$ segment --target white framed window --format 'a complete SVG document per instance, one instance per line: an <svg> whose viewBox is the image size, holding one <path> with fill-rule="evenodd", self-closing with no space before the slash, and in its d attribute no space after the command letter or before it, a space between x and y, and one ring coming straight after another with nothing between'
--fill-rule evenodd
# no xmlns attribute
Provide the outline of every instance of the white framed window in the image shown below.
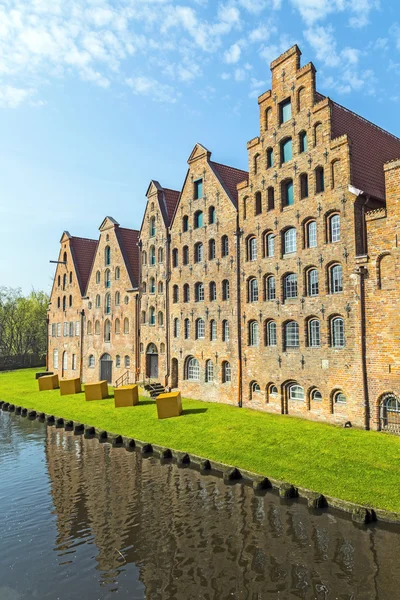
<svg viewBox="0 0 400 600"><path fill-rule="evenodd" d="M184 338L186 339L190 339L190 321L189 319L185 319L184 324Z"/></svg>
<svg viewBox="0 0 400 600"><path fill-rule="evenodd" d="M340 216L339 214L335 214L330 217L329 221L330 241L334 243L340 241L341 235Z"/></svg>
<svg viewBox="0 0 400 600"><path fill-rule="evenodd" d="M61 337L61 323L57 323L57 337Z"/></svg>
<svg viewBox="0 0 400 600"><path fill-rule="evenodd" d="M317 389L313 389L311 393L311 400L314 401L322 401L322 396L321 392Z"/></svg>
<svg viewBox="0 0 400 600"><path fill-rule="evenodd" d="M198 318L196 322L196 339L204 339L205 337L205 323L203 319L202 318Z"/></svg>
<svg viewBox="0 0 400 600"><path fill-rule="evenodd" d="M270 301L271 300L275 300L276 298L276 284L275 277L273 276L268 276L266 280L266 299Z"/></svg>
<svg viewBox="0 0 400 600"><path fill-rule="evenodd" d="M193 357L188 360L187 371L187 379L191 381L199 381L200 379L200 368L198 360Z"/></svg>
<svg viewBox="0 0 400 600"><path fill-rule="evenodd" d="M271 234L267 234L265 244L265 253L267 257L273 257L275 252L275 238L274 234L270 233Z"/></svg>
<svg viewBox="0 0 400 600"><path fill-rule="evenodd" d="M71 368L72 370L76 370L76 354L72 354Z"/></svg>
<svg viewBox="0 0 400 600"><path fill-rule="evenodd" d="M289 321L291 322L286 323L285 330L285 348L295 348L299 347L299 328L298 323L294 321Z"/></svg>
<svg viewBox="0 0 400 600"><path fill-rule="evenodd" d="M259 325L257 321L251 321L249 324L249 346L258 346L259 344Z"/></svg>
<svg viewBox="0 0 400 600"><path fill-rule="evenodd" d="M64 322L63 327L63 336L66 337L68 336L69 332L69 326L68 322Z"/></svg>
<svg viewBox="0 0 400 600"><path fill-rule="evenodd" d="M51 333L52 337L56 337L57 331L57 326L54 322L51 326Z"/></svg>
<svg viewBox="0 0 400 600"><path fill-rule="evenodd" d="M125 355L124 360L124 364L125 368L129 368L130 366L130 357L129 355Z"/></svg>
<svg viewBox="0 0 400 600"><path fill-rule="evenodd" d="M266 327L266 345L269 346L276 346L277 344L277 329L276 322L271 320L267 322Z"/></svg>
<svg viewBox="0 0 400 600"><path fill-rule="evenodd" d="M249 280L248 285L248 300L250 303L257 302L258 300L258 282L256 278L253 278Z"/></svg>
<svg viewBox="0 0 400 600"><path fill-rule="evenodd" d="M338 264L339 265L333 265L330 270L330 280L331 288L330 290L332 294L339 293L343 291L343 283L342 266Z"/></svg>
<svg viewBox="0 0 400 600"><path fill-rule="evenodd" d="M177 338L179 337L180 329L180 322L178 318L174 318L174 322L173 327L174 337Z"/></svg>
<svg viewBox="0 0 400 600"><path fill-rule="evenodd" d="M88 367L90 368L94 368L95 364L95 360L94 355L90 355L88 359Z"/></svg>
<svg viewBox="0 0 400 600"><path fill-rule="evenodd" d="M308 295L311 296L317 296L319 293L319 277L318 270L316 269L310 269L307 274L308 286Z"/></svg>
<svg viewBox="0 0 400 600"><path fill-rule="evenodd" d="M203 262L204 258L204 247L202 243L200 242L195 245L195 262L198 263Z"/></svg>
<svg viewBox="0 0 400 600"><path fill-rule="evenodd" d="M288 254L296 252L297 245L296 240L297 234L296 229L292 227L292 228L287 229L284 233L284 254Z"/></svg>
<svg viewBox="0 0 400 600"><path fill-rule="evenodd" d="M320 347L321 343L320 334L320 321L317 319L311 319L309 322L308 326L309 334L309 346L312 347Z"/></svg>
<svg viewBox="0 0 400 600"><path fill-rule="evenodd" d="M332 347L337 348L343 348L345 345L345 336L344 319L341 317L336 317L331 320L331 333Z"/></svg>
<svg viewBox="0 0 400 600"><path fill-rule="evenodd" d="M208 384L209 383L214 381L214 366L212 361L211 360L207 360L206 363L205 376L205 380Z"/></svg>
<svg viewBox="0 0 400 600"><path fill-rule="evenodd" d="M53 367L55 370L58 369L58 351L59 350L55 349L53 351Z"/></svg>
<svg viewBox="0 0 400 600"><path fill-rule="evenodd" d="M284 298L287 299L293 298L297 298L298 294L297 279L297 275L294 273L290 273L284 277Z"/></svg>
<svg viewBox="0 0 400 600"><path fill-rule="evenodd" d="M115 365L117 368L121 366L121 359L120 355L116 355L116 358Z"/></svg>
<svg viewBox="0 0 400 600"><path fill-rule="evenodd" d="M334 403L337 404L346 404L346 397L344 393L340 391L339 391L335 393L334 398Z"/></svg>
<svg viewBox="0 0 400 600"><path fill-rule="evenodd" d="M75 336L79 336L80 334L80 321L76 321L75 324Z"/></svg>
<svg viewBox="0 0 400 600"><path fill-rule="evenodd" d="M217 287L215 282L213 280L209 285L209 291L210 301L216 301L217 299Z"/></svg>
<svg viewBox="0 0 400 600"><path fill-rule="evenodd" d="M204 284L202 283L197 283L195 286L195 301L197 302L204 301Z"/></svg>
<svg viewBox="0 0 400 600"><path fill-rule="evenodd" d="M248 260L251 261L256 261L257 259L257 241L255 237L251 237L248 241Z"/></svg>
<svg viewBox="0 0 400 600"><path fill-rule="evenodd" d="M230 338L230 334L229 323L227 320L223 320L222 325L222 338L224 342L228 342Z"/></svg>
<svg viewBox="0 0 400 600"><path fill-rule="evenodd" d="M63 370L68 370L68 357L67 352L64 351L62 358L63 365Z"/></svg>
<svg viewBox="0 0 400 600"><path fill-rule="evenodd" d="M307 224L307 244L308 248L313 248L317 246L317 226L316 221L312 221Z"/></svg>
<svg viewBox="0 0 400 600"><path fill-rule="evenodd" d="M210 341L213 341L217 340L217 324L215 320L213 318L210 322Z"/></svg>
<svg viewBox="0 0 400 600"><path fill-rule="evenodd" d="M224 361L222 364L222 382L225 383L231 382L231 366L229 362L228 361Z"/></svg>
<svg viewBox="0 0 400 600"><path fill-rule="evenodd" d="M289 399L291 400L304 401L305 397L304 392L304 388L297 384L294 384L289 387Z"/></svg>

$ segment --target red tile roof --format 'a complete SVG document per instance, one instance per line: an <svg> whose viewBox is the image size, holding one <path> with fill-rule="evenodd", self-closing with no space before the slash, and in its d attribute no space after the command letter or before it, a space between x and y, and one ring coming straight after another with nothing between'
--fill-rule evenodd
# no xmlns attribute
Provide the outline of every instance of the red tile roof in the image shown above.
<svg viewBox="0 0 400 600"><path fill-rule="evenodd" d="M171 222L177 206L180 194L180 192L178 191L166 188L161 188L159 192L159 200L160 206L164 219L166 226L169 226Z"/></svg>
<svg viewBox="0 0 400 600"><path fill-rule="evenodd" d="M120 227L116 227L115 231L126 266L131 283L133 288L137 288L139 285L139 249L138 245L139 239L139 231Z"/></svg>
<svg viewBox="0 0 400 600"><path fill-rule="evenodd" d="M81 293L82 296L84 296L91 271L98 243L96 240L71 236L70 239L70 246L71 252L75 266L76 272Z"/></svg>
<svg viewBox="0 0 400 600"><path fill-rule="evenodd" d="M236 186L240 183L248 180L248 172L243 170L238 169L212 161L208 162L225 189L235 206L237 208L238 200L238 194Z"/></svg>
<svg viewBox="0 0 400 600"><path fill-rule="evenodd" d="M347 134L351 141L351 183L355 187L374 197L381 199L385 198L384 173L383 168L384 163L392 159L400 158L400 139L382 129L353 112L332 101L332 139Z"/></svg>

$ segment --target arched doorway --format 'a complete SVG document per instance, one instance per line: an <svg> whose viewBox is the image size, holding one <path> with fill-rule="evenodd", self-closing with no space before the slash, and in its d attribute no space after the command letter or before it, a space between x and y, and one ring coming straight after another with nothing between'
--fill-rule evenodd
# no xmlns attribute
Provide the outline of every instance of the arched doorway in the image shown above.
<svg viewBox="0 0 400 600"><path fill-rule="evenodd" d="M172 359L171 372L171 387L173 388L177 388L178 386L178 361L177 357Z"/></svg>
<svg viewBox="0 0 400 600"><path fill-rule="evenodd" d="M109 383L113 382L112 381L112 361L111 357L108 353L104 353L100 359L100 380L105 380Z"/></svg>
<svg viewBox="0 0 400 600"><path fill-rule="evenodd" d="M391 394L386 394L383 398L380 405L380 429L386 431L391 431L389 432L400 434L400 400L395 396Z"/></svg>
<svg viewBox="0 0 400 600"><path fill-rule="evenodd" d="M146 355L146 376L150 378L154 379L158 378L158 350L155 344L151 343L147 346Z"/></svg>

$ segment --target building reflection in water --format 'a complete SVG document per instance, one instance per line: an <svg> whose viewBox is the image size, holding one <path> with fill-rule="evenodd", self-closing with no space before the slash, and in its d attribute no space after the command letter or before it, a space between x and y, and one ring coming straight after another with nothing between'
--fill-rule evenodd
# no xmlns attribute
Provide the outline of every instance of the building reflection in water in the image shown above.
<svg viewBox="0 0 400 600"><path fill-rule="evenodd" d="M400 555L400 535L384 528L359 528L350 521L330 514L314 515L301 503L284 504L272 493L257 497L251 488L239 485L227 486L218 478L201 476L191 469L180 469L173 465L161 465L157 459L143 459L137 452L130 452L52 428L47 428L46 453L58 533L55 550L61 564L73 563L73 556L81 544L92 544L101 585L116 590L128 566L134 564L145 590L145 597L151 600L225 599L302 598L356 600L397 598L400 587L399 570L393 569L393 557Z"/></svg>

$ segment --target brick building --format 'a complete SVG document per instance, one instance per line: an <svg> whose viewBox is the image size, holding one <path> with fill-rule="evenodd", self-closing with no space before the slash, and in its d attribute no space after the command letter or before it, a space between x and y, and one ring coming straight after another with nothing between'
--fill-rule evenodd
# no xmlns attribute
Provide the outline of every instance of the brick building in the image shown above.
<svg viewBox="0 0 400 600"><path fill-rule="evenodd" d="M247 144L249 172L216 163L207 148L197 143L188 160L189 167L181 192L167 189L152 181L147 192L147 204L140 233L122 229L109 217L102 225L99 242L87 241L93 256L86 287L75 286L77 311L83 310L80 345L84 380L97 378L100 372L112 381L129 368L137 380L156 379L169 388L179 387L183 395L331 422L352 422L355 426L399 430L400 364L398 360L396 318L398 290L398 232L400 189L400 140L317 92L316 72L312 63L300 67L300 50L294 46L271 63L272 88L259 97L260 133ZM103 263L107 244L111 247L121 271L121 283L128 305L108 307L102 284L108 266ZM50 338L50 368L56 369L51 352L64 347L76 355L79 340ZM58 265L49 314L51 324L63 320L55 308L59 292L56 282L64 266ZM129 319L129 334L115 334L115 320ZM105 354L112 365L112 375L96 367ZM82 241L83 264L90 264L90 253ZM111 323L112 338L105 340L107 322ZM95 368L89 369L90 356L95 358ZM93 307L100 294L100 306Z"/></svg>

